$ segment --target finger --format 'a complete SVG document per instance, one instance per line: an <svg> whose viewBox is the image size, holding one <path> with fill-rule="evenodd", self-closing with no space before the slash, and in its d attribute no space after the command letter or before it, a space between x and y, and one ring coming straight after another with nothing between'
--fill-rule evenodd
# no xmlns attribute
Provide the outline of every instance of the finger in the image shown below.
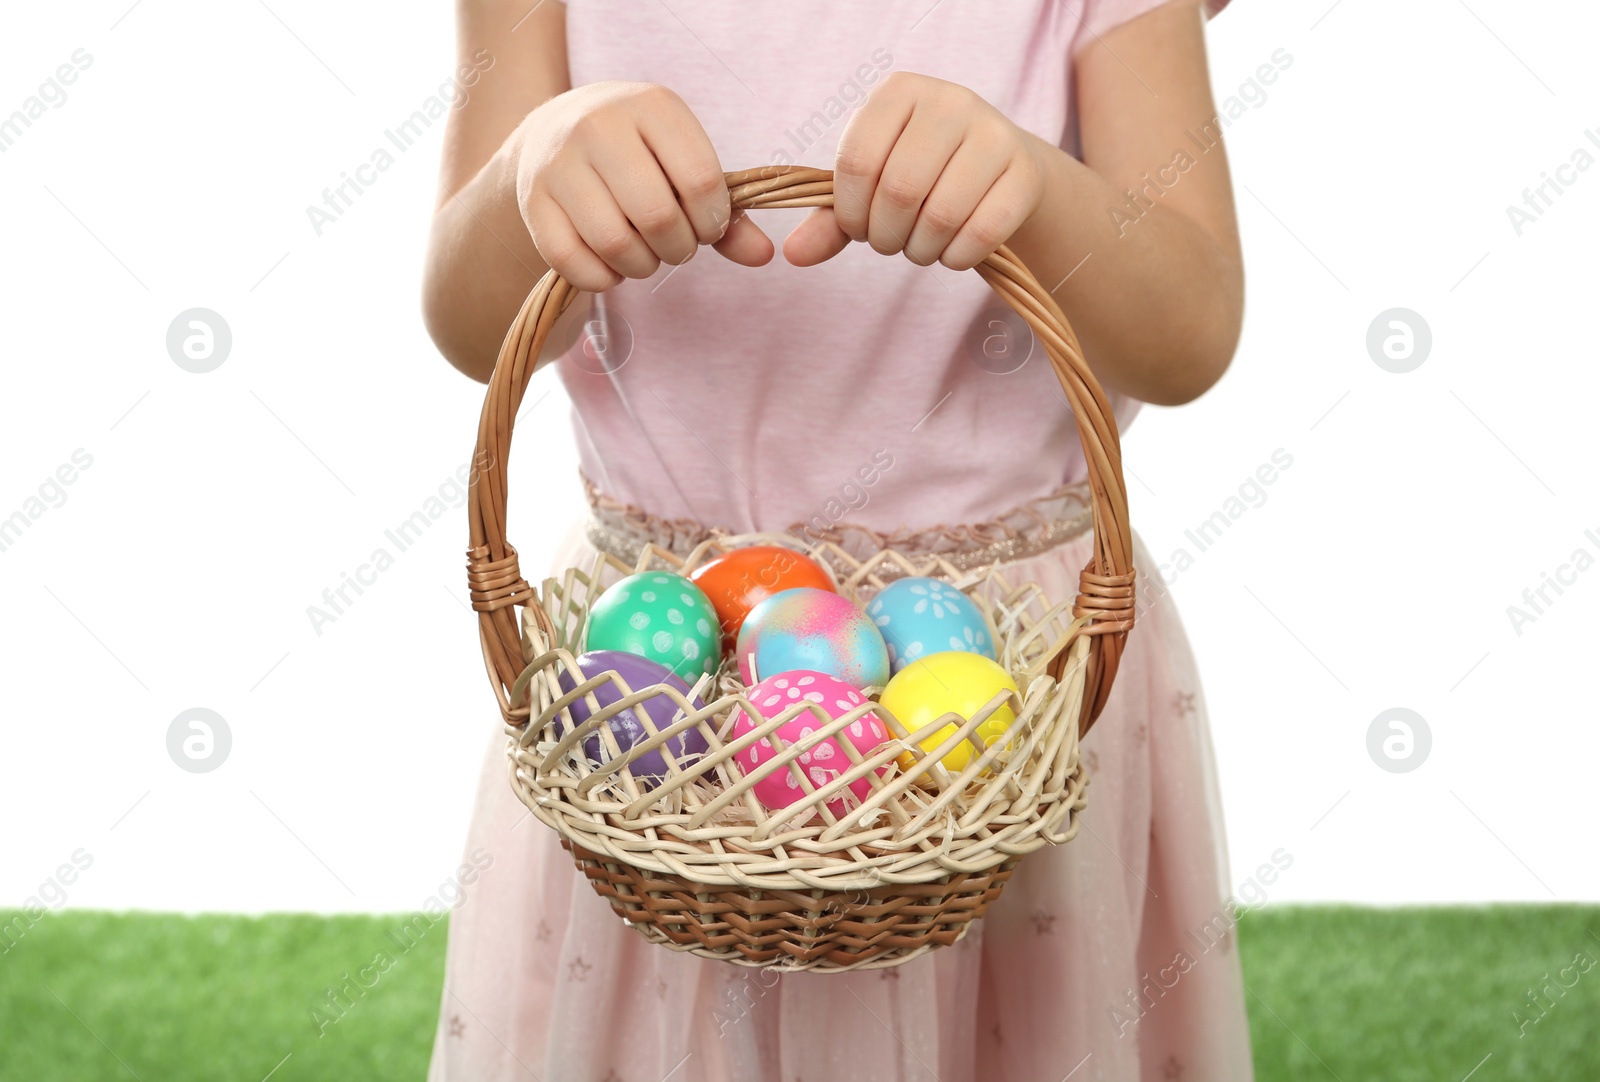
<svg viewBox="0 0 1600 1082"><path fill-rule="evenodd" d="M554 199L540 199L530 214L530 234L542 258L575 288L587 292L601 292L618 284L624 279L603 261L584 241L562 207Z"/></svg>
<svg viewBox="0 0 1600 1082"><path fill-rule="evenodd" d="M571 187L558 194L561 203L584 242L613 270L624 277L642 279L654 274L660 261L626 217L602 177L591 169L570 181Z"/></svg>
<svg viewBox="0 0 1600 1082"><path fill-rule="evenodd" d="M905 247L926 197L964 138L964 132L936 119L931 110L913 115L891 152L874 189L870 205L867 241L881 254L895 254Z"/></svg>
<svg viewBox="0 0 1600 1082"><path fill-rule="evenodd" d="M828 208L816 208L785 239L783 250L786 261L793 265L804 267L817 265L836 255L852 242L840 227L835 213Z"/></svg>
<svg viewBox="0 0 1600 1082"><path fill-rule="evenodd" d="M606 145L594 158L594 165L625 217L659 260L675 265L687 262L694 254L700 242L658 161L642 139L629 139Z"/></svg>
<svg viewBox="0 0 1600 1082"><path fill-rule="evenodd" d="M641 136L670 183L699 243L711 245L724 236L731 225L731 203L721 163L707 133L687 105L675 95L671 95L668 106L641 127Z"/></svg>
<svg viewBox="0 0 1600 1082"><path fill-rule="evenodd" d="M1036 205L1037 194L1030 199L1030 181L1022 170L1013 167L1007 169L994 183L945 249L939 261L949 269L963 271L975 267L1002 245L1021 227L1027 216L1026 207Z"/></svg>
<svg viewBox="0 0 1600 1082"><path fill-rule="evenodd" d="M715 250L733 262L746 266L755 267L764 265L773 258L774 250L772 242L756 223L743 212L736 212L732 223L722 238L714 244Z"/></svg>
<svg viewBox="0 0 1600 1082"><path fill-rule="evenodd" d="M842 230L852 240L867 240L869 213L872 195L890 153L911 118L914 102L910 95L897 92L893 81L882 85L850 119L841 138L835 161L834 192L835 215Z"/></svg>
<svg viewBox="0 0 1600 1082"><path fill-rule="evenodd" d="M969 139L957 149L923 201L905 245L905 255L915 264L928 266L939 260L951 242L1007 167L1007 158L980 140Z"/></svg>

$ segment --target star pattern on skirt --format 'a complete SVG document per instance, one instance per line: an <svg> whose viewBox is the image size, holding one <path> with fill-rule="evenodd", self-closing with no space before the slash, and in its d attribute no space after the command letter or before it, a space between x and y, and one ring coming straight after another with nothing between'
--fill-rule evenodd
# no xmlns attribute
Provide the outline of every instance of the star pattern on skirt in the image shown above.
<svg viewBox="0 0 1600 1082"><path fill-rule="evenodd" d="M1140 723L1136 728L1134 734L1136 743L1142 746L1145 744L1148 738L1148 728L1146 724Z"/></svg>
<svg viewBox="0 0 1600 1082"><path fill-rule="evenodd" d="M1163 1077L1174 1082L1180 1082L1185 1072L1185 1066L1174 1056L1170 1056L1163 1068Z"/></svg>
<svg viewBox="0 0 1600 1082"><path fill-rule="evenodd" d="M1191 692L1184 692L1180 691L1175 694L1173 702L1174 709L1178 712L1180 716L1196 713L1196 695Z"/></svg>
<svg viewBox="0 0 1600 1082"><path fill-rule="evenodd" d="M592 965L586 962L579 956L569 963L569 975L572 980L577 981L585 981L589 970L593 968Z"/></svg>
<svg viewBox="0 0 1600 1082"><path fill-rule="evenodd" d="M546 942L551 938L552 930L546 921L542 919L537 923L535 935L537 940L541 942Z"/></svg>
<svg viewBox="0 0 1600 1082"><path fill-rule="evenodd" d="M458 1014L452 1015L448 1021L448 1032L450 1037L455 1038L463 1037L465 1028L464 1023Z"/></svg>
<svg viewBox="0 0 1600 1082"><path fill-rule="evenodd" d="M900 977L897 967L886 967L880 971L880 980L887 980L898 981Z"/></svg>
<svg viewBox="0 0 1600 1082"><path fill-rule="evenodd" d="M1052 926L1056 919L1055 915L1040 910L1035 912L1031 918L1036 928L1038 935L1052 934Z"/></svg>
<svg viewBox="0 0 1600 1082"><path fill-rule="evenodd" d="M659 977L656 981L656 995L659 1000L665 1000L667 995L668 989L667 982Z"/></svg>

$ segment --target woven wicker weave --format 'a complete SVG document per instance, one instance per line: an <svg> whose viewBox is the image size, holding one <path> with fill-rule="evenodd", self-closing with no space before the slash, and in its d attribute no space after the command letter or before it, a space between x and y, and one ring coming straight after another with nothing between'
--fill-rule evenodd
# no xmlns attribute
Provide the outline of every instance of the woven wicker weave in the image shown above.
<svg viewBox="0 0 1600 1082"><path fill-rule="evenodd" d="M651 545L632 567L606 554L533 590L524 580L505 532L508 454L513 421L551 327L576 293L552 270L533 290L508 333L489 386L478 435L478 473L469 501L468 583L487 665L506 726L512 787L535 816L557 831L594 887L626 921L657 943L740 964L826 971L893 965L957 940L995 898L1023 854L1073 838L1086 784L1077 743L1106 702L1134 611L1131 543L1117 434L1111 410L1058 306L1007 249L1000 248L977 271L1031 326L1056 370L1078 422L1092 493L1095 548L1073 603L1055 603L1032 584L1012 584L995 568L964 572L940 559L883 551L863 563L830 543L806 549L791 536L713 537L682 558ZM764 721L731 671L696 687L700 710L672 687L628 688L614 672L590 679L575 666L590 603L617 577L643 569L686 572L732 548L755 543L784 545L807 552L831 571L842 592L864 603L892 578L909 573L945 578L980 604L1020 693L1001 695L968 720L952 716L912 734L873 701L833 720L820 713L813 742L832 736L871 711L896 738L866 758L841 739L851 769L819 790L792 764L805 747L784 748L774 733L803 710L794 706ZM830 206L832 174L806 168L771 168L727 175L734 205L745 208ZM657 731L642 709L634 713L654 735L621 755L604 722L653 696L669 696L679 713L671 727ZM958 774L947 772L939 760L1004 705L1016 721ZM750 788L773 770L791 771L805 791L800 801L776 814L762 809ZM623 697L574 727L566 708L609 680ZM640 785L627 765L653 748L663 751L669 773L655 789ZM732 756L762 738L784 752L747 775ZM696 761L678 763L665 746L693 727L710 749ZM612 757L602 766L585 760L581 742L598 731ZM949 720L960 727L942 746L924 752L919 743ZM738 705L760 724L732 740L730 716ZM865 777L871 789L864 802L851 799L846 786ZM826 806L844 795L848 811L839 818ZM576 689L561 689L564 672Z"/></svg>

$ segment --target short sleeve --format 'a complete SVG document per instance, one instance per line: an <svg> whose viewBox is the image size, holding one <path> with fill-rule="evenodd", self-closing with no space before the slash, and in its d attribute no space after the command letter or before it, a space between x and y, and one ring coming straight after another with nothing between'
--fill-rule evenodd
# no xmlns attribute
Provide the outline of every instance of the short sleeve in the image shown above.
<svg viewBox="0 0 1600 1082"><path fill-rule="evenodd" d="M1077 45L1081 47L1116 28L1174 0L1084 0ZM1227 4L1230 0L1205 0L1204 4L1208 18L1215 17Z"/></svg>

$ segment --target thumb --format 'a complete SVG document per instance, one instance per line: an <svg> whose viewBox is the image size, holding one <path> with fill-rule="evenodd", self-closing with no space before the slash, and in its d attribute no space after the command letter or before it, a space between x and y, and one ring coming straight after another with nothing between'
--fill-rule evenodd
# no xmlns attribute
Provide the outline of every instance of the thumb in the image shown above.
<svg viewBox="0 0 1600 1082"><path fill-rule="evenodd" d="M792 265L804 267L820 264L836 255L850 244L850 239L840 228L832 208L820 207L812 211L786 238L783 249L786 260Z"/></svg>
<svg viewBox="0 0 1600 1082"><path fill-rule="evenodd" d="M722 238L713 245L716 251L733 262L746 266L755 267L765 265L774 256L774 246L767 236L743 210L734 210L734 216Z"/></svg>

